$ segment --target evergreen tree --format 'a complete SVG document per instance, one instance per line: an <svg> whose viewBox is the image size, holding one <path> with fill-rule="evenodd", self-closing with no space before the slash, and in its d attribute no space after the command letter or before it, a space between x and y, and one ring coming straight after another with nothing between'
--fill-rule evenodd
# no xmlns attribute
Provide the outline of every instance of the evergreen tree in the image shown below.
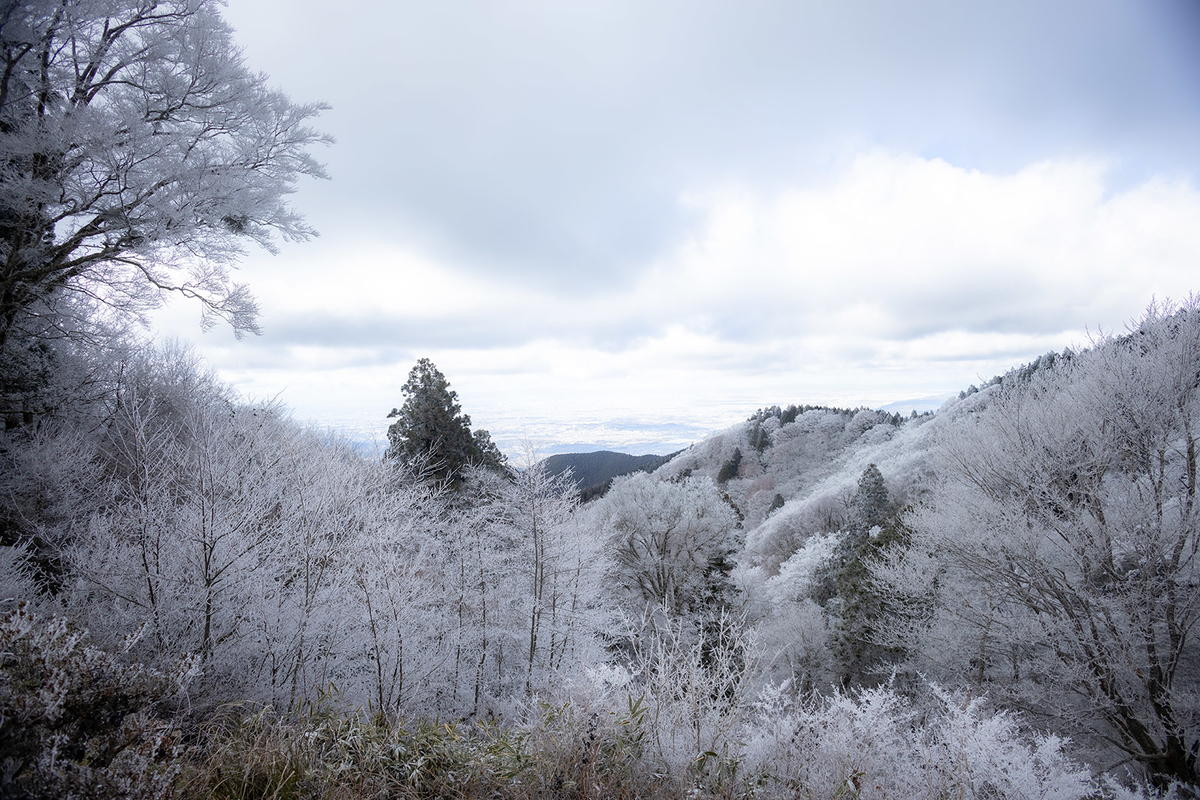
<svg viewBox="0 0 1200 800"><path fill-rule="evenodd" d="M883 526L888 519L888 494L882 474L874 463L868 465L860 477L854 501L853 522L856 534L864 534L875 526Z"/></svg>
<svg viewBox="0 0 1200 800"><path fill-rule="evenodd" d="M388 429L389 445L384 459L406 462L423 462L424 471L433 481L457 487L461 482L463 470L470 463L503 470L505 458L490 438L487 430L471 431L469 416L461 412L456 392L450 389L447 379L428 358L421 358L411 371L402 391L406 399L401 407L390 412L388 417L397 419Z"/></svg>
<svg viewBox="0 0 1200 800"><path fill-rule="evenodd" d="M723 484L737 476L742 458L742 452L740 448L735 448L731 458L724 463L718 474L717 479L717 484Z"/></svg>
<svg viewBox="0 0 1200 800"><path fill-rule="evenodd" d="M859 550L870 543L870 531L877 526L884 527L889 521L888 507L889 499L883 477L876 464L870 463L860 476L851 506L848 529L829 562L820 570L814 580L813 599L822 606L843 593L839 584L845 584L845 579L840 575L857 559ZM861 564L854 568L861 570ZM855 575L852 568L850 575Z"/></svg>
<svg viewBox="0 0 1200 800"><path fill-rule="evenodd" d="M877 644L880 629L888 624L894 609L889 607L887 595L871 576L869 564L883 559L891 553L899 553L910 544L910 533L896 517L885 519L877 537L864 539L834 577L833 590L841 601L838 605L835 624L836 638L832 645L842 685L876 685L883 676L877 672L879 666L903 657L901 648Z"/></svg>

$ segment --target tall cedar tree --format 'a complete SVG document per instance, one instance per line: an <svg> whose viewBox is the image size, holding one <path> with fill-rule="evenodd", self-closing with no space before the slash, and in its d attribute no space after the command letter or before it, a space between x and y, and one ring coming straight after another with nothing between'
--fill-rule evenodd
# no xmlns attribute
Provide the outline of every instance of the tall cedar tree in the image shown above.
<svg viewBox="0 0 1200 800"><path fill-rule="evenodd" d="M874 527L884 525L888 517L888 494L882 474L875 464L870 463L859 478L853 509L853 523L857 533L864 534Z"/></svg>
<svg viewBox="0 0 1200 800"><path fill-rule="evenodd" d="M402 391L406 399L401 407L390 412L388 417L397 419L388 429L389 446L385 454L386 459L404 462L423 462L426 474L435 482L457 488L461 483L465 466L476 464L500 470L505 466L505 458L492 441L486 430L471 431L469 416L461 412L456 392L450 389L447 379L428 358L422 358L411 370Z"/></svg>

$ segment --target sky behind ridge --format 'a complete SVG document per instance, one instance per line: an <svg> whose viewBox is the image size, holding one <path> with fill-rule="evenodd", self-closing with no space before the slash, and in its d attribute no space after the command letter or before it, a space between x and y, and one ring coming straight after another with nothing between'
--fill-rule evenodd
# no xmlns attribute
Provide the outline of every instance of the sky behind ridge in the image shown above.
<svg viewBox="0 0 1200 800"><path fill-rule="evenodd" d="M1151 302L1200 290L1200 6L1187 0L975 3L943 2L445 2L230 0L225 12L247 61L297 101L327 101L318 126L338 139L323 153L333 180L302 184L293 201L323 236L312 242L246 254L240 274L262 302L264 336L236 342L227 330L199 333L197 308L173 304L158 317L159 332L188 339L247 397L280 397L299 417L380 441L411 365L427 356L445 373L473 421L513 455L527 437L544 453L598 449L661 453L680 448L769 404L807 403L921 409L1048 350L1081 345L1099 331L1119 331Z"/></svg>

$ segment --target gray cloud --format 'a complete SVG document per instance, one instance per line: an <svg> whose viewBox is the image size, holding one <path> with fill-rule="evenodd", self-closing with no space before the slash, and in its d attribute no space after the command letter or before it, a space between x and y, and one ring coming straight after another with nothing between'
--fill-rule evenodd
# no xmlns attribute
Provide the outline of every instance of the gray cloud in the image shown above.
<svg viewBox="0 0 1200 800"><path fill-rule="evenodd" d="M214 362L250 394L271 396L286 385L301 416L380 421L416 357L430 354L472 401L468 410L506 441L515 441L526 408L539 436L624 445L697 436L770 402L870 403L959 389L1055 346L1090 325L1119 326L1151 297L1190 288L1200 236L1195 234L1200 160L1200 13L1188 0L962 3L957 0L818 2L693 0L478 4L307 0L230 0L227 12L248 60L298 100L327 100L335 106L320 121L340 142L326 154L334 180L304 185L294 199L324 237L273 260L250 256L244 275L263 302L266 337L236 344L218 332L203 341ZM679 429L656 427L667 407L681 408ZM1145 183L1158 174L1185 178L1179 190ZM564 419L595 421L576 437ZM1092 158L1106 169L1071 165Z"/></svg>
<svg viewBox="0 0 1200 800"><path fill-rule="evenodd" d="M268 336L256 342L269 347L305 346L327 348L362 348L447 349L466 348L483 350L521 346L537 340L549 339L618 353L640 340L661 333L661 320L631 315L615 307L611 316L589 318L573 317L571 307L546 309L542 315L496 308L484 315L472 309L458 313L450 306L435 318L405 317L401 314L361 313L345 310L281 314L267 324Z"/></svg>
<svg viewBox="0 0 1200 800"><path fill-rule="evenodd" d="M1195 54L1182 44L1187 4L1115 2L967 4L943 1L919 3L605 3L472 5L405 2L383 7L365 2L278 4L233 0L228 13L244 34L253 64L261 60L292 93L329 99L336 105L325 121L341 142L330 158L336 180L314 203L329 236L352 224L422 244L430 253L469 268L571 291L631 281L644 263L674 246L690 222L677 205L680 191L731 180L759 185L807 179L827 169L839 143L852 139L948 159L959 166L1001 170L1080 149L1120 154L1130 174L1183 166L1193 172L1200 158Z"/></svg>

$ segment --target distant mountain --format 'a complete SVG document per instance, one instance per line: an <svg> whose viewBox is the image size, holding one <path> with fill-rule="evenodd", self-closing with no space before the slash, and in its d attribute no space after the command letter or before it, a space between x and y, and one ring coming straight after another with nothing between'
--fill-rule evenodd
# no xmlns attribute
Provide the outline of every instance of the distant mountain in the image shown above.
<svg viewBox="0 0 1200 800"><path fill-rule="evenodd" d="M571 453L548 456L543 462L551 475L559 475L570 469L584 501L590 500L603 495L616 477L640 471L651 472L674 457L677 453L665 456L653 455L636 456L610 451L599 451L590 453Z"/></svg>

